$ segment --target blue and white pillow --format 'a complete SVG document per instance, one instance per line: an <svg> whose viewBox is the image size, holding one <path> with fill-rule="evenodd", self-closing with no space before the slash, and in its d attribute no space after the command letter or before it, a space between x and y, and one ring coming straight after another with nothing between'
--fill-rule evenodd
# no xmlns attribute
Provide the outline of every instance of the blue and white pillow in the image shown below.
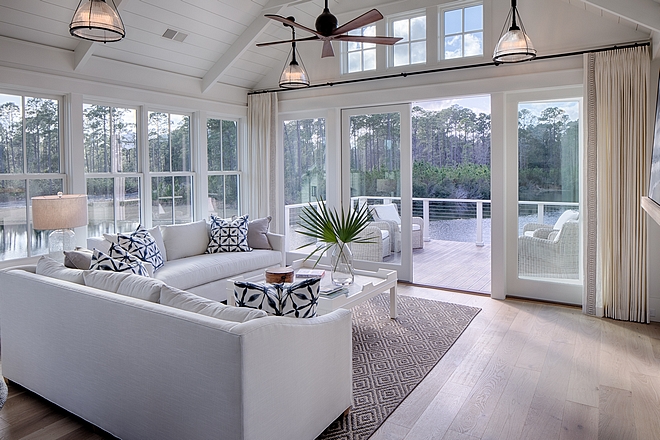
<svg viewBox="0 0 660 440"><path fill-rule="evenodd" d="M295 283L283 284L254 283L237 281L234 284L234 292L235 304L240 307L246 307L264 310L270 315L303 318L310 318L315 317L318 304L320 282L320 278L310 278Z"/></svg>
<svg viewBox="0 0 660 440"><path fill-rule="evenodd" d="M164 261L159 248L153 236L145 228L140 225L135 232L128 234L117 234L117 244L129 253L135 256L141 260L150 263L153 267L155 271L164 265Z"/></svg>
<svg viewBox="0 0 660 440"><path fill-rule="evenodd" d="M248 243L247 235L248 233L248 215L241 216L231 220L227 219L222 219L212 214L211 221L210 241L206 253L233 252L247 252L252 251Z"/></svg>
<svg viewBox="0 0 660 440"><path fill-rule="evenodd" d="M148 272L141 260L136 258L137 261L130 263L113 258L95 248L93 252L90 266L90 270L104 270L116 272L127 272L143 276L148 277Z"/></svg>

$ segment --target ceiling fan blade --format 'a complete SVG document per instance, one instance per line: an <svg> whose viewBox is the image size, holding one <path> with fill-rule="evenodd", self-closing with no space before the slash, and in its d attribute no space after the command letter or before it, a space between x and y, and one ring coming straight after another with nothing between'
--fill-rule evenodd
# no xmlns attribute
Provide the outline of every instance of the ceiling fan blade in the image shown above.
<svg viewBox="0 0 660 440"><path fill-rule="evenodd" d="M261 47L280 44L287 43L297 42L304 41L319 40L319 37L315 36L310 36L312 37L301 38L293 40L294 39L288 40L284 40L269 42L257 43L256 45L257 47Z"/></svg>
<svg viewBox="0 0 660 440"><path fill-rule="evenodd" d="M334 56L334 52L331 41L329 40L324 40L321 58L329 57L333 57Z"/></svg>
<svg viewBox="0 0 660 440"><path fill-rule="evenodd" d="M389 45L393 45L402 39L401 37L395 37L373 36L365 36L343 35L334 36L333 39L343 41L348 41L364 43L369 43Z"/></svg>
<svg viewBox="0 0 660 440"><path fill-rule="evenodd" d="M376 9L372 9L339 27L333 31L332 35L337 35L345 33L355 29L361 28L377 21L383 19L383 15Z"/></svg>
<svg viewBox="0 0 660 440"><path fill-rule="evenodd" d="M279 15L273 14L265 14L265 18L266 17L273 20L278 21L288 26L292 26L306 31L311 33L317 36L322 36L316 30L309 28L294 21L292 21L285 17Z"/></svg>

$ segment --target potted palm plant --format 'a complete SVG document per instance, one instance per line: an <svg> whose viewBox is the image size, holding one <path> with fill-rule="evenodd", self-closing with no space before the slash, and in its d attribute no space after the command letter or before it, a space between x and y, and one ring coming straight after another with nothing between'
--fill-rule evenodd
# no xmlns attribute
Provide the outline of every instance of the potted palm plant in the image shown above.
<svg viewBox="0 0 660 440"><path fill-rule="evenodd" d="M317 239L320 244L311 251L305 260L316 257L315 267L326 251L331 250L331 275L333 284L345 286L354 282L353 258L349 243L371 243L371 239L359 236L368 225L371 219L371 215L366 204L356 209L352 209L347 212L342 208L339 214L336 209L330 210L323 199L317 199L317 207L310 203L302 209L299 222L300 229L298 233Z"/></svg>

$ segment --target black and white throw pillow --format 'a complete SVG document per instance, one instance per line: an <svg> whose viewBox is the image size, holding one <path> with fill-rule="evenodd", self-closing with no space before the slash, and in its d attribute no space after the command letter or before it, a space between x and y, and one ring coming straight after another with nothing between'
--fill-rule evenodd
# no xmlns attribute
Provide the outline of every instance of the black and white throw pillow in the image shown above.
<svg viewBox="0 0 660 440"><path fill-rule="evenodd" d="M155 271L164 265L163 257L153 236L145 228L140 225L135 232L128 234L117 234L117 244L129 253L135 256L141 260L149 263L153 265Z"/></svg>
<svg viewBox="0 0 660 440"><path fill-rule="evenodd" d="M248 244L247 234L248 232L248 215L241 216L231 220L227 219L223 219L213 215L211 217L211 235L209 244L206 253L233 252L237 252L252 251Z"/></svg>
<svg viewBox="0 0 660 440"><path fill-rule="evenodd" d="M148 276L148 271L139 259L131 263L126 262L113 258L95 248L93 252L90 266L90 270L104 270L118 272L128 272L143 276Z"/></svg>
<svg viewBox="0 0 660 440"><path fill-rule="evenodd" d="M311 318L316 316L320 284L320 278L310 278L295 283L285 284L254 283L237 281L234 284L234 296L236 305L240 307L246 307L264 310L270 315L303 318Z"/></svg>

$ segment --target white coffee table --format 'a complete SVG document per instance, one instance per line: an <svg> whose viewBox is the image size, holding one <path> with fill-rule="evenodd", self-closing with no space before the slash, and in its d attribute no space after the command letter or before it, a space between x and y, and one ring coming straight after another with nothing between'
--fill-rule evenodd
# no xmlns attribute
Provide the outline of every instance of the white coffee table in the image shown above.
<svg viewBox="0 0 660 440"><path fill-rule="evenodd" d="M395 319L397 315L397 272L392 270L380 269L376 272L355 270L355 282L348 287L348 295L344 294L328 299L321 294L318 301L317 314L321 315L329 313L340 308L349 309L389 289L390 293L390 318ZM227 281L227 305L235 305L234 296L234 281L264 282L265 274L251 277L236 277ZM321 290L329 288L332 284L329 266L317 265L316 269L323 269L327 272L321 281ZM312 268L312 261L295 260L291 266L296 270L304 267ZM296 278L297 282L302 278Z"/></svg>

